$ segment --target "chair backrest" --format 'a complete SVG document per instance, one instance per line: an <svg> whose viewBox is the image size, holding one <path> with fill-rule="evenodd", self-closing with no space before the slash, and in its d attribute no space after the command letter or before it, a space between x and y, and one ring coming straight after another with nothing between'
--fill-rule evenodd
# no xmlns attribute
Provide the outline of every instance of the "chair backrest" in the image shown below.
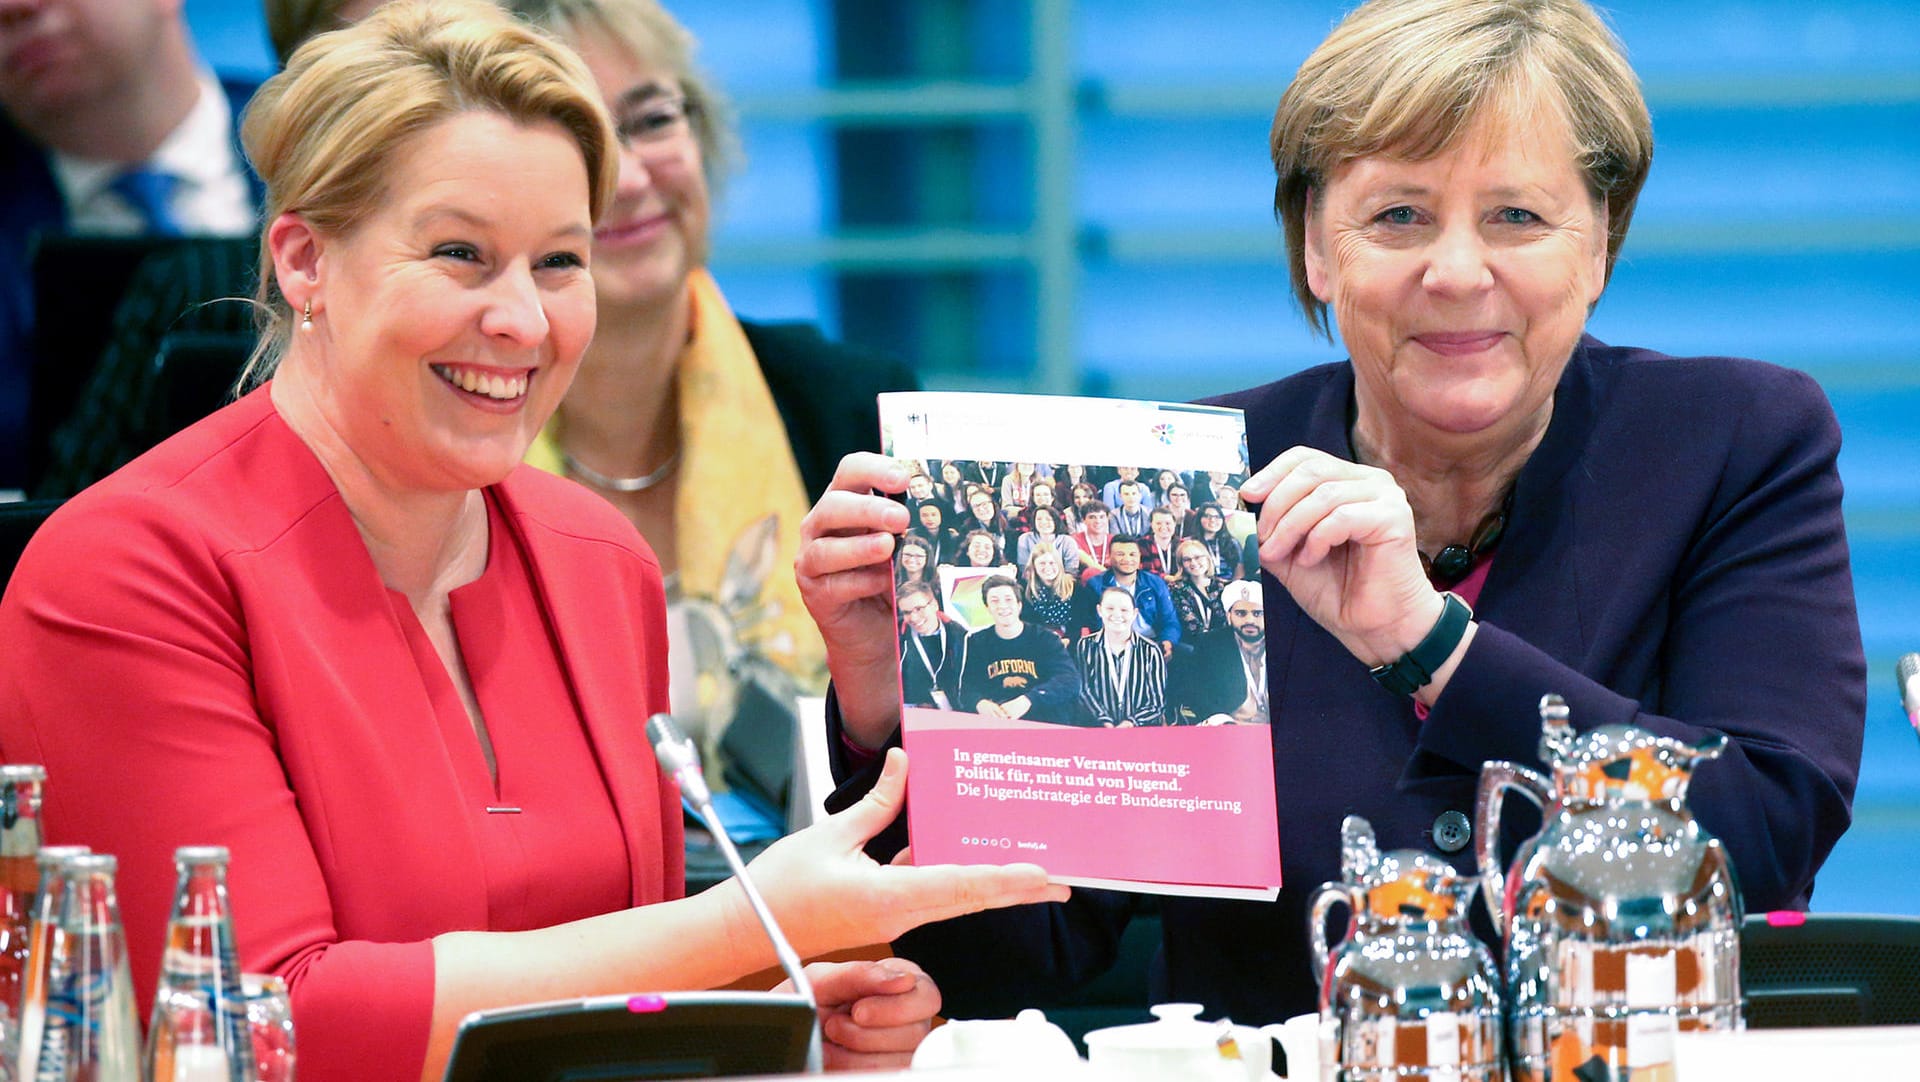
<svg viewBox="0 0 1920 1082"><path fill-rule="evenodd" d="M250 350L254 336L253 308L247 303L228 301L251 294L258 251L247 238L175 238L143 259L125 283L120 302L102 316L92 317L105 341L84 358L78 345L63 351L69 362L55 379L35 380L33 409L45 424L35 429L29 480L32 491L44 496L66 496L80 491L221 403L218 393L190 415L178 417L159 361L167 361L170 338L183 342L174 351L224 335L240 341L228 362L236 372ZM38 358L43 369L49 367L49 353Z"/></svg>
<svg viewBox="0 0 1920 1082"><path fill-rule="evenodd" d="M35 500L18 502L0 503L0 592L4 592L5 585L10 578L24 549L34 533L46 519L64 501L56 500Z"/></svg>
<svg viewBox="0 0 1920 1082"><path fill-rule="evenodd" d="M119 237L56 234L42 237L33 253L31 270L36 308L33 382L27 417L29 483L37 481L46 467L52 432L70 414L107 344L116 311L139 265L153 253L184 243L180 239L149 236Z"/></svg>
<svg viewBox="0 0 1920 1082"><path fill-rule="evenodd" d="M1750 917L1742 927L1742 986L1747 999L1746 1024L1755 1028L1920 1024L1920 916L1806 914L1802 923L1797 915L1776 924L1763 916Z"/></svg>
<svg viewBox="0 0 1920 1082"><path fill-rule="evenodd" d="M163 340L153 362L155 383L147 436L155 444L211 414L229 402L232 389L253 350L255 338L251 333L225 332L171 333Z"/></svg>

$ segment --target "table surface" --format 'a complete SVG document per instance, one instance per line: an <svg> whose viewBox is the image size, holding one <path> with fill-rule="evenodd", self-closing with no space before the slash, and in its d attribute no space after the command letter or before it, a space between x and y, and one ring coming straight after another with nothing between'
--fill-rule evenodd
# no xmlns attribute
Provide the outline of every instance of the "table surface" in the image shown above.
<svg viewBox="0 0 1920 1082"><path fill-rule="evenodd" d="M1676 1044L1677 1074L1683 1082L1752 1082L1756 1079L1833 1076L1843 1072L1854 1077L1907 1078L1920 1052L1920 1026L1750 1030L1731 1034L1679 1034ZM1087 1063L1078 1072L1056 1065L1018 1065L859 1073L858 1082L1061 1082L1104 1082L1122 1077ZM805 1077L798 1075L762 1076L758 1082Z"/></svg>

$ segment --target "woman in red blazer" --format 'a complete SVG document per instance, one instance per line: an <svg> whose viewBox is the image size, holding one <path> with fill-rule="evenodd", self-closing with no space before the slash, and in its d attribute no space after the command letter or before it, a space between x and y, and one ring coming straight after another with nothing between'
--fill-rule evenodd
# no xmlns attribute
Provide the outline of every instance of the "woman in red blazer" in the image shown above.
<svg viewBox="0 0 1920 1082"><path fill-rule="evenodd" d="M775 961L735 884L683 900L681 810L642 733L647 715L667 709L663 590L657 560L622 515L591 493L518 464L564 392L594 328L591 234L623 152L580 60L484 3L403 3L307 46L255 98L244 138L269 191L261 301L268 320L256 390L71 501L39 531L0 603L0 745L9 758L48 766L50 838L120 855L122 902L139 995L150 996L172 884L171 852L183 843L227 845L242 965L288 979L308 1080L438 1079L458 1020L472 1010L562 997L725 984ZM898 778L869 806L778 843L757 861L756 877L801 954L873 943L929 918L1064 893L1035 868L883 869L860 852L900 803ZM912 1048L939 998L910 962L822 969L827 1038L851 1058Z"/></svg>

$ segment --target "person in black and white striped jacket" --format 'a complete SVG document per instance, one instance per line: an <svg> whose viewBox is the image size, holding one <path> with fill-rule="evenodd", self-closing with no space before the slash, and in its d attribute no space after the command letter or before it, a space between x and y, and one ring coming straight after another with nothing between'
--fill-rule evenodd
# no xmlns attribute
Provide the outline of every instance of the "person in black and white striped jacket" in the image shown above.
<svg viewBox="0 0 1920 1082"><path fill-rule="evenodd" d="M1158 725L1165 724L1166 657L1157 644L1135 633L1135 605L1132 594L1120 586L1110 586L1101 595L1098 607L1102 632L1076 641L1072 649L1082 680L1081 704L1088 717L1082 722L1091 726L1118 727Z"/></svg>

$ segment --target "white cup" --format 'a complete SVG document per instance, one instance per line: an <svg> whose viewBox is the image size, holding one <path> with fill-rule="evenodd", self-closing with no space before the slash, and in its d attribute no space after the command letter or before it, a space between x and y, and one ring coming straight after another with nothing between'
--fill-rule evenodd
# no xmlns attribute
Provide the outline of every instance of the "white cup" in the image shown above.
<svg viewBox="0 0 1920 1082"><path fill-rule="evenodd" d="M1284 1076L1290 1082L1315 1082L1319 1077L1321 1018L1316 1011L1292 1017L1280 1024L1278 1038L1285 1052L1287 1070Z"/></svg>
<svg viewBox="0 0 1920 1082"><path fill-rule="evenodd" d="M1151 1007L1157 1022L1106 1028L1086 1035L1089 1058L1102 1078L1125 1082L1269 1082L1275 1077L1271 1070L1271 1039L1283 1039L1282 1026L1272 1025L1259 1029L1222 1022L1201 1022L1198 1017L1203 1008L1197 1004L1161 1004Z"/></svg>
<svg viewBox="0 0 1920 1082"><path fill-rule="evenodd" d="M1084 1068L1071 1038L1036 1009L1026 1009L1010 1020L952 1020L928 1033L912 1056L911 1066L916 1069L1047 1066L1070 1072Z"/></svg>

